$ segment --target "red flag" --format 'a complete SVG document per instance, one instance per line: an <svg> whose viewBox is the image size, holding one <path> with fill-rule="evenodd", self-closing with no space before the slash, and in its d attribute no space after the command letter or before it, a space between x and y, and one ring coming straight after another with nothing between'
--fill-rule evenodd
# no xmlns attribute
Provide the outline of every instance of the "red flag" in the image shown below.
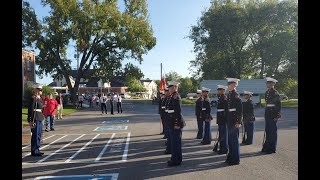
<svg viewBox="0 0 320 180"><path fill-rule="evenodd" d="M163 76L162 76L160 84L160 91L163 91L165 89L166 83Z"/></svg>

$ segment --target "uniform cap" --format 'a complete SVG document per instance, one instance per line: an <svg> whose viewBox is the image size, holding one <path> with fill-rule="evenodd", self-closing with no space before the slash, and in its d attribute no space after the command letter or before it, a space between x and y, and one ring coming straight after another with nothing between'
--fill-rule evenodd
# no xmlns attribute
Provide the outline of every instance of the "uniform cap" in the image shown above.
<svg viewBox="0 0 320 180"><path fill-rule="evenodd" d="M202 92L210 92L211 89L204 87L202 87Z"/></svg>
<svg viewBox="0 0 320 180"><path fill-rule="evenodd" d="M168 83L168 87L175 86L179 86L177 85L181 84L175 81L169 81Z"/></svg>
<svg viewBox="0 0 320 180"><path fill-rule="evenodd" d="M244 95L252 95L254 93L249 91L244 91Z"/></svg>
<svg viewBox="0 0 320 180"><path fill-rule="evenodd" d="M222 89L226 90L227 88L227 86L221 85L217 85L217 89Z"/></svg>
<svg viewBox="0 0 320 180"><path fill-rule="evenodd" d="M226 78L228 82L233 82L238 83L236 82L240 81L240 79L234 78Z"/></svg>
<svg viewBox="0 0 320 180"><path fill-rule="evenodd" d="M273 82L274 83L279 82L275 79L270 77L266 77L266 81L269 82Z"/></svg>

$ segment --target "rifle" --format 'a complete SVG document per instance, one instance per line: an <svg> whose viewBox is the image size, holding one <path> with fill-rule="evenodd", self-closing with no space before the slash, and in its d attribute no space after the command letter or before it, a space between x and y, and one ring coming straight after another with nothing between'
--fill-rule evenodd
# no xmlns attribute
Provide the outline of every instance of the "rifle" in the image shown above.
<svg viewBox="0 0 320 180"><path fill-rule="evenodd" d="M218 144L219 140L218 137L219 131L217 131L215 140L215 144L213 150L213 151L217 152L218 150Z"/></svg>
<svg viewBox="0 0 320 180"><path fill-rule="evenodd" d="M245 135L246 131L244 127L242 125L242 144L244 144L246 140Z"/></svg>

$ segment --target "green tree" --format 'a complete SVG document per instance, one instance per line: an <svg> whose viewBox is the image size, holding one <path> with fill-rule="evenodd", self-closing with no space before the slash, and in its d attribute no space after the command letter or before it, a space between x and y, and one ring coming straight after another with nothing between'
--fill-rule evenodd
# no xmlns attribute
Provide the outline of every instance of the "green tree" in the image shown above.
<svg viewBox="0 0 320 180"><path fill-rule="evenodd" d="M42 95L46 96L47 95L49 94L47 93L51 93L53 97L54 95L55 97L54 92L55 91L48 86L43 86L42 89Z"/></svg>
<svg viewBox="0 0 320 180"><path fill-rule="evenodd" d="M251 77L256 78L273 77L286 84L293 79L297 81L298 71L298 38L297 34L298 30L297 0L285 1L274 0L258 1L252 1L240 0L236 1L220 0L216 0L208 10L203 13L196 25L192 26L189 37L194 43L194 51L196 54L196 58L190 62L190 68L194 73L194 77L200 77L204 79L223 79L227 77L234 77L244 79ZM293 91L298 88L292 85Z"/></svg>
<svg viewBox="0 0 320 180"><path fill-rule="evenodd" d="M93 76L106 80L118 74L121 70L121 63L124 58L129 58L134 59L140 62L143 61L142 55L145 54L155 46L157 40L153 36L153 31L148 21L147 5L145 0L124 0L125 9L122 13L118 7L118 0L107 0L99 1L85 0L81 1L71 0L42 0L42 5L50 8L49 16L45 17L43 21L37 20L41 27L39 35L34 40L36 47L40 52L35 62L39 65L37 75L50 74L55 78L60 76L65 78L74 102L81 78L87 79ZM79 56L79 68L76 75L74 88L72 87L69 78L71 74L71 59L67 59L67 52L68 46L74 46ZM85 78L84 74L89 69L93 69L94 73ZM26 19L22 19L25 24L31 23ZM34 12L31 8L26 7L29 11Z"/></svg>
<svg viewBox="0 0 320 180"><path fill-rule="evenodd" d="M241 75L249 73L253 70L250 66L251 57L250 59L250 51L247 45L251 31L251 24L247 21L248 13L241 2L222 1L215 1L215 4L210 7L201 17L196 26L192 26L191 32L189 37L194 43L194 50L197 55L195 60L191 61L191 66L198 69L197 74L202 74L203 79L222 79L228 77L242 78Z"/></svg>
<svg viewBox="0 0 320 180"><path fill-rule="evenodd" d="M23 48L27 47L31 47L33 42L34 42L39 35L41 26L40 27L40 23L37 21L37 17L33 8L31 7L30 6L29 2L23 1L22 4L22 20L23 18L22 25L22 46Z"/></svg>
<svg viewBox="0 0 320 180"><path fill-rule="evenodd" d="M139 79L139 80L144 77L144 75L140 68L139 67L134 65L130 63L127 63L124 68L122 75L122 76L136 78L134 79Z"/></svg>
<svg viewBox="0 0 320 180"><path fill-rule="evenodd" d="M169 73L165 74L165 78L166 82L171 81L176 81L180 82L181 77L182 78L178 73L174 71L170 71Z"/></svg>
<svg viewBox="0 0 320 180"><path fill-rule="evenodd" d="M144 92L146 91L145 87L141 84L140 80L133 78L127 78L126 83L125 83L128 88L127 90L131 92Z"/></svg>
<svg viewBox="0 0 320 180"><path fill-rule="evenodd" d="M185 78L181 78L180 81L181 82L179 86L179 90L178 88L179 93L183 99L184 98L187 97L187 94L194 91L192 91L193 89L193 87L192 80L188 77Z"/></svg>

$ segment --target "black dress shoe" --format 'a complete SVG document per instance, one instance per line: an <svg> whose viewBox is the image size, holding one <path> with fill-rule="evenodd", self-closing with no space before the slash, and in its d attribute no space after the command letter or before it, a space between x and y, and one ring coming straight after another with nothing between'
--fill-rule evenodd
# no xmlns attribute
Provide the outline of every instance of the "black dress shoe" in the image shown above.
<svg viewBox="0 0 320 180"><path fill-rule="evenodd" d="M165 136L161 139L166 139L166 136Z"/></svg>
<svg viewBox="0 0 320 180"><path fill-rule="evenodd" d="M266 154L268 154L277 153L274 151L269 150L270 151L266 151Z"/></svg>
<svg viewBox="0 0 320 180"><path fill-rule="evenodd" d="M203 145L206 145L211 144L211 141L201 141L202 146Z"/></svg>
<svg viewBox="0 0 320 180"><path fill-rule="evenodd" d="M197 135L196 139L202 139L204 137L198 136Z"/></svg>
<svg viewBox="0 0 320 180"><path fill-rule="evenodd" d="M55 129L54 128L50 128L51 131L55 131Z"/></svg>
<svg viewBox="0 0 320 180"><path fill-rule="evenodd" d="M230 166L235 165L239 165L241 163L239 162L229 162L228 165Z"/></svg>
<svg viewBox="0 0 320 180"><path fill-rule="evenodd" d="M216 153L221 154L227 154L228 151L220 151L220 150Z"/></svg>
<svg viewBox="0 0 320 180"><path fill-rule="evenodd" d="M49 132L49 130L47 129L44 130L47 132Z"/></svg>
<svg viewBox="0 0 320 180"><path fill-rule="evenodd" d="M170 152L166 150L165 149L164 154L171 154L171 152Z"/></svg>
<svg viewBox="0 0 320 180"><path fill-rule="evenodd" d="M165 132L161 132L160 135L163 135L164 133Z"/></svg>
<svg viewBox="0 0 320 180"><path fill-rule="evenodd" d="M31 156L43 156L45 154L43 153L38 153L34 154L31 154Z"/></svg>
<svg viewBox="0 0 320 180"><path fill-rule="evenodd" d="M172 167L173 166L177 166L181 165L181 162L174 162L170 161L169 163L168 161L168 166Z"/></svg>

